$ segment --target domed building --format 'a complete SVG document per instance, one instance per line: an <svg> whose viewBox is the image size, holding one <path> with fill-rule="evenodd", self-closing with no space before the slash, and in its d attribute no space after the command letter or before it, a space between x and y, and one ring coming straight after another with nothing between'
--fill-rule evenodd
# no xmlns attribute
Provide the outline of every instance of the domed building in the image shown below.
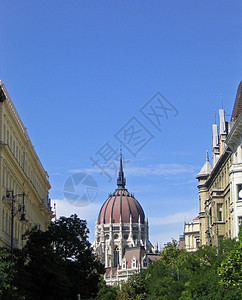
<svg viewBox="0 0 242 300"><path fill-rule="evenodd" d="M140 271L142 269L147 267L148 260L147 255L148 251L152 249L152 245L149 241L149 234L148 221L140 204L134 197L125 187L126 181L124 177L122 162L122 155L120 155L120 168L118 177L116 190L111 194L101 207L95 226L95 237L94 248L97 256L105 266L106 270L105 279L108 284L112 284L117 281L126 281L129 276Z"/></svg>

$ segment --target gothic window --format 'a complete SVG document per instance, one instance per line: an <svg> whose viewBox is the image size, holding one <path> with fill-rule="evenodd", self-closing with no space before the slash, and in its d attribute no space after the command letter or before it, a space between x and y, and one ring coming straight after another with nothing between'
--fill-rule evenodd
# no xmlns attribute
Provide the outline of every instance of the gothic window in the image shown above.
<svg viewBox="0 0 242 300"><path fill-rule="evenodd" d="M115 234L114 237L114 239L118 239L119 238L118 234Z"/></svg>
<svg viewBox="0 0 242 300"><path fill-rule="evenodd" d="M135 256L132 261L132 267L135 268L137 267L137 262Z"/></svg>
<svg viewBox="0 0 242 300"><path fill-rule="evenodd" d="M125 241L126 240L128 239L128 235L126 233L124 236Z"/></svg>
<svg viewBox="0 0 242 300"><path fill-rule="evenodd" d="M145 257L143 260L143 266L144 268L147 267L147 259Z"/></svg>
<svg viewBox="0 0 242 300"><path fill-rule="evenodd" d="M119 264L119 249L117 245L115 245L114 250L114 267L117 267Z"/></svg>
<svg viewBox="0 0 242 300"><path fill-rule="evenodd" d="M105 235L105 239L108 240L109 239L109 235L107 235L109 234Z"/></svg>

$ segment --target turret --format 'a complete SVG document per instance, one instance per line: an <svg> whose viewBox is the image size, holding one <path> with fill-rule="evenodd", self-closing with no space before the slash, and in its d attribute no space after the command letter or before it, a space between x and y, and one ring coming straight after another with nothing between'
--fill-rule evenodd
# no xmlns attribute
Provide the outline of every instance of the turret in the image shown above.
<svg viewBox="0 0 242 300"><path fill-rule="evenodd" d="M206 193L203 187L203 186L210 174L212 170L212 167L209 161L208 152L207 150L206 152L206 161L199 173L198 173L196 177L198 180L199 198L199 213L204 212L204 203L206 199Z"/></svg>
<svg viewBox="0 0 242 300"><path fill-rule="evenodd" d="M219 111L219 147L220 155L222 155L224 151L225 147L225 142L227 135L227 126L225 120L225 113L224 109L221 108Z"/></svg>

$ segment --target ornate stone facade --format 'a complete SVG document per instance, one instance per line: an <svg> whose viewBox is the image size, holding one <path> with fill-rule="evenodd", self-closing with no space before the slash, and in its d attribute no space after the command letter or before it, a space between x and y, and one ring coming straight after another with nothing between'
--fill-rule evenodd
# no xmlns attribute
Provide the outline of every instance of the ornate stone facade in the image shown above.
<svg viewBox="0 0 242 300"><path fill-rule="evenodd" d="M117 281L127 280L129 276L140 271L141 269L146 268L148 261L147 253L153 248L149 240L149 232L148 221L145 217L144 211L139 203L134 197L125 187L126 182L124 176L122 164L122 156L120 156L120 169L117 184L118 186L116 190L110 195L101 208L95 226L95 237L94 248L97 256L105 266L106 270L105 279L108 284L112 284Z"/></svg>

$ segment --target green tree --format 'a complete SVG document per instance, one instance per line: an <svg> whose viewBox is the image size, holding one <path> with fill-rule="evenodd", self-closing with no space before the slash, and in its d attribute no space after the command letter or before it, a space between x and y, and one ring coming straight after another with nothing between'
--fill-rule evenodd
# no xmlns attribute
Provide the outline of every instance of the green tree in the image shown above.
<svg viewBox="0 0 242 300"><path fill-rule="evenodd" d="M161 259L149 265L147 269L142 271L140 274L131 277L128 282L122 285L122 289L119 293L119 299L171 299L178 300L184 288L184 283L188 280L189 276L187 271L185 267L186 257L186 251L177 249L177 243L174 239L172 242L166 244L164 251L161 255Z"/></svg>
<svg viewBox="0 0 242 300"><path fill-rule="evenodd" d="M140 274L135 274L129 278L127 282L123 282L121 288L117 293L118 295L117 299L120 300L142 300L146 299L146 292L144 279L142 275Z"/></svg>
<svg viewBox="0 0 242 300"><path fill-rule="evenodd" d="M26 295L27 299L76 299L78 293L83 298L95 296L98 290L98 284L100 280L100 274L104 274L104 268L102 264L96 260L92 250L91 245L88 240L88 230L86 226L86 221L79 219L76 215L72 215L68 218L62 217L55 222L51 223L47 231L43 232L35 227L26 235L27 241L25 246L18 257L17 264L18 271L16 281L21 289L23 295Z"/></svg>
<svg viewBox="0 0 242 300"><path fill-rule="evenodd" d="M222 287L225 288L225 292L229 294L229 295L233 295L233 299L241 299L242 281L242 230L240 230L239 239L239 240L231 251L227 253L226 257L223 260L218 268L218 273L220 281L219 282Z"/></svg>
<svg viewBox="0 0 242 300"><path fill-rule="evenodd" d="M185 300L196 299L236 299L229 293L224 289L220 287L219 282L219 277L217 271L218 268L227 253L233 249L236 241L228 239L220 242L219 250L220 248L219 255L217 253L217 249L213 247L204 246L200 248L194 253L190 253L187 257L186 266L190 273L188 281L185 283L184 290L181 295L180 300L187 299Z"/></svg>
<svg viewBox="0 0 242 300"><path fill-rule="evenodd" d="M111 286L106 284L103 278L101 278L99 285L99 290L96 297L97 300L113 300L117 299L117 292L119 289L120 288L118 283L115 285Z"/></svg>
<svg viewBox="0 0 242 300"><path fill-rule="evenodd" d="M10 262L10 254L8 250L4 248L0 248L0 299L7 299L8 297L16 295L17 288L13 284L13 283L15 272L13 263Z"/></svg>

